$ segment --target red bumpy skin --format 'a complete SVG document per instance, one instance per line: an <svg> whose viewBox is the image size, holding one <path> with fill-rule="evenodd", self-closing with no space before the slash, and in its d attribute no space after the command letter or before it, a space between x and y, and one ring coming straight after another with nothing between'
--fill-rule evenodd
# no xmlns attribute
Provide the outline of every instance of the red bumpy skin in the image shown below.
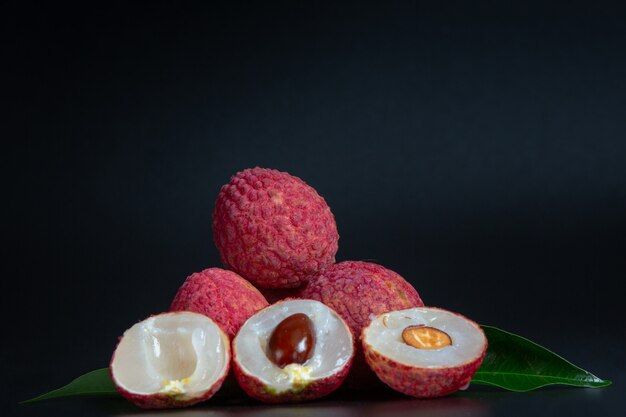
<svg viewBox="0 0 626 417"><path fill-rule="evenodd" d="M230 179L229 183L223 186L218 196L213 214L213 229L214 239L224 265L245 277L259 287L270 288L293 288L301 286L320 270L334 263L339 237L334 217L325 201L315 190L300 179L284 172L256 167L239 172Z"/></svg>
<svg viewBox="0 0 626 417"><path fill-rule="evenodd" d="M249 282L234 272L218 268L209 268L189 276L178 291L170 307L170 311L193 311L207 316L216 322L231 340L246 320L258 311L266 307L268 303L262 294Z"/></svg>
<svg viewBox="0 0 626 417"><path fill-rule="evenodd" d="M138 406L145 409L162 409L187 407L210 399L221 387L228 374L228 367L223 376L218 379L209 390L197 397L191 398L187 396L174 396L163 394L144 395L130 392L122 388L116 384L116 389L124 398ZM115 381L112 371L110 371L111 378ZM230 367L230 362L228 366Z"/></svg>
<svg viewBox="0 0 626 417"><path fill-rule="evenodd" d="M383 382L393 389L410 396L421 398L441 397L450 394L468 386L472 378L482 364L487 348L486 336L484 347L481 354L471 361L452 367L430 369L411 366L397 362L392 359L378 353L365 343L364 337L361 337L362 343L362 348L365 353L366 362L379 378ZM474 325L484 335L479 325L456 312L456 314Z"/></svg>
<svg viewBox="0 0 626 417"><path fill-rule="evenodd" d="M236 353L234 353L232 363L235 377L240 387L251 397L263 402L270 404L275 404L289 402L297 402L314 400L330 394L339 388L350 372L354 356L336 373L326 378L315 380L299 387L277 394L268 389L266 385L258 378L243 371L237 360Z"/></svg>
<svg viewBox="0 0 626 417"><path fill-rule="evenodd" d="M414 307L420 307L424 305L419 295L413 286L397 273L380 265L368 262L358 261L344 261L328 267L310 281L300 294L300 297L318 300L332 308L343 318L351 329L354 335L360 335L363 328L368 325L372 317L386 312ZM357 344L358 349L355 355L353 370L348 378L347 385L359 387L375 384L378 380L366 364L359 344Z"/></svg>
<svg viewBox="0 0 626 417"><path fill-rule="evenodd" d="M396 362L370 349L364 343L365 358L369 366L383 382L395 390L408 395L420 398L438 397L450 394L469 384L472 378L482 363L486 349L480 357L473 361L459 366L449 368L432 370L427 368L417 368Z"/></svg>

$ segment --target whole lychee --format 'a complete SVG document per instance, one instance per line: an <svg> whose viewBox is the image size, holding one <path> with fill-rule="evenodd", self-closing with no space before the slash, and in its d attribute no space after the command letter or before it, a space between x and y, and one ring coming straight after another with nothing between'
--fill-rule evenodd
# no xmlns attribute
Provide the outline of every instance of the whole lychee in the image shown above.
<svg viewBox="0 0 626 417"><path fill-rule="evenodd" d="M310 281L300 294L302 298L314 299L322 302L332 308L340 314L348 324L355 335L360 335L363 328L368 325L372 317L379 314L391 311L423 306L423 302L414 287L401 276L395 272L375 263L359 261L345 261L333 265L325 269ZM349 378L349 385L356 386L362 386L376 383L377 379L365 363L360 346L355 357L353 370Z"/></svg>
<svg viewBox="0 0 626 417"><path fill-rule="evenodd" d="M113 354L110 365L111 377L118 391L131 402L143 408L174 408L192 405L210 398L221 386L228 373L231 357L229 339L215 322L204 315L192 312L170 312L152 316L134 325L124 332Z"/></svg>
<svg viewBox="0 0 626 417"><path fill-rule="evenodd" d="M472 377L480 367L487 350L487 340L480 326L463 316L442 309L421 307L385 313L378 316L362 331L361 339L367 362L381 380L392 388L405 394L417 397L437 397L447 395L468 386Z"/></svg>
<svg viewBox="0 0 626 417"><path fill-rule="evenodd" d="M320 270L334 263L339 237L334 217L325 201L314 189L299 178L284 172L256 167L236 173L220 190L213 214L213 232L215 242L224 265L243 276L259 287L272 288L293 288L301 286Z"/></svg>
<svg viewBox="0 0 626 417"><path fill-rule="evenodd" d="M210 268L190 275L184 282L176 294L170 307L170 311L193 311L204 315L214 320L230 338L234 337L241 326L248 318L261 309L269 305L262 294L249 282L234 272L218 268Z"/></svg>
<svg viewBox="0 0 626 417"><path fill-rule="evenodd" d="M251 397L267 403L275 403L311 400L327 395L339 387L348 374L351 366L355 349L354 338L347 324L334 310L315 300L292 299L280 301L258 312L243 325L232 343L234 374L241 388Z"/></svg>

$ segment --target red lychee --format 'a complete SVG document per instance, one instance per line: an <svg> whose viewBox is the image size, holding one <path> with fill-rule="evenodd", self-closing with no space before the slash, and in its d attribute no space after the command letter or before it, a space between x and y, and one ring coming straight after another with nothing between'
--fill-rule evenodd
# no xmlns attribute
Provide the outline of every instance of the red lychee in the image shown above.
<svg viewBox="0 0 626 417"><path fill-rule="evenodd" d="M472 377L480 367L487 350L487 340L483 331L476 323L459 314L436 308L421 307L385 313L376 317L362 332L361 339L367 363L381 380L395 390L416 397L437 397L447 395L468 386Z"/></svg>
<svg viewBox="0 0 626 417"><path fill-rule="evenodd" d="M284 172L256 167L237 173L222 187L217 199L213 215L213 235L222 261L226 267L235 271L259 287L270 288L293 288L301 286L320 270L334 263L339 237L334 217L325 201L314 189L299 178Z"/></svg>
<svg viewBox="0 0 626 417"><path fill-rule="evenodd" d="M234 272L218 268L210 268L190 275L179 289L170 307L170 311L193 311L204 315L214 320L230 338L234 337L243 323L255 313L268 305L268 303L262 294L249 282Z"/></svg>

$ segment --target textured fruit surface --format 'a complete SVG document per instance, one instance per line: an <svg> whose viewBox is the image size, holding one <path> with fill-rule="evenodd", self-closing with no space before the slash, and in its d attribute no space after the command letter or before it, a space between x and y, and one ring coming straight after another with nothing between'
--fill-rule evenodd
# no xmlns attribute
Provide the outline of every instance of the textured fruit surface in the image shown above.
<svg viewBox="0 0 626 417"><path fill-rule="evenodd" d="M213 214L213 229L214 239L224 265L240 274L258 286L268 288L294 288L302 285L321 269L334 263L339 237L334 217L325 201L315 190L300 179L285 172L257 167L237 173L220 190Z"/></svg>
<svg viewBox="0 0 626 417"><path fill-rule="evenodd" d="M274 404L292 402L311 401L325 396L337 390L348 375L352 363L352 359L336 373L331 376L310 381L294 383L290 390L278 392L268 387L266 383L261 379L247 374L236 361L236 357L234 357L233 368L235 376L242 389L251 397L268 404Z"/></svg>
<svg viewBox="0 0 626 417"><path fill-rule="evenodd" d="M426 398L444 396L457 391L463 387L468 385L482 362L482 357L475 361L461 366L439 370L433 370L426 368L416 368L398 363L373 351L366 351L366 359L371 368L382 381L395 390L410 396Z"/></svg>
<svg viewBox="0 0 626 417"><path fill-rule="evenodd" d="M170 307L170 311L193 311L204 315L214 320L230 338L233 338L243 323L255 313L268 305L268 303L261 293L249 282L234 272L218 268L209 268L197 273L194 273L187 278L176 294Z"/></svg>
<svg viewBox="0 0 626 417"><path fill-rule="evenodd" d="M268 344L267 354L271 361L280 367L284 367L292 363L302 364L310 358L315 341L315 333L313 327L313 323L308 316L302 313L297 313L286 318L278 324L271 335Z"/></svg>
<svg viewBox="0 0 626 417"><path fill-rule="evenodd" d="M302 298L314 299L322 302L339 313L351 328L355 335L360 335L362 328L369 323L371 315L376 315L390 311L423 306L423 302L415 289L399 274L380 265L368 262L358 261L344 261L328 267L310 281L300 294Z"/></svg>
<svg viewBox="0 0 626 417"><path fill-rule="evenodd" d="M191 406L205 401L214 396L216 392L220 389L227 375L225 373L215 384L212 388L201 395L192 398L187 396L174 396L166 394L144 395L131 392L117 386L117 391L125 398L129 401L142 408L147 409L158 409L181 408Z"/></svg>
<svg viewBox="0 0 626 417"><path fill-rule="evenodd" d="M301 297L320 301L337 311L345 320L355 335L360 335L362 330L369 322L372 316L390 311L423 306L423 302L415 289L400 275L380 265L368 262L358 261L344 261L331 266L322 271L319 275L311 279L308 285L300 293ZM373 374L365 362L360 344L355 355L353 369L348 378L347 384L356 388L375 384L379 381Z"/></svg>
<svg viewBox="0 0 626 417"><path fill-rule="evenodd" d="M381 316L395 316L395 320L379 316L373 320L371 325L364 329L361 338L366 361L382 382L394 389L407 395L424 398L445 396L468 386L473 376L481 365L487 349L487 340L480 326L463 316L442 309L426 307L392 312ZM421 322L418 326L426 322L434 324L432 328L445 334L442 344L440 339L436 340L442 347L436 349L424 348L422 343L413 343L398 337L408 328L399 322L403 320L416 321L415 317ZM419 311L424 311L423 317Z"/></svg>
<svg viewBox="0 0 626 417"><path fill-rule="evenodd" d="M347 324L334 310L315 300L294 299L281 301L262 310L246 321L232 343L234 374L241 388L251 397L267 403L278 403L311 400L319 398L336 390L342 383L350 370L355 350L354 338ZM314 334L314 343L307 359L301 363L297 361L281 366L266 354L270 340L278 328L295 326L297 334L302 331L302 324L296 324L297 320L288 320L294 316L298 319L303 314L312 321L313 325L310 329ZM309 328L302 333L308 334Z"/></svg>

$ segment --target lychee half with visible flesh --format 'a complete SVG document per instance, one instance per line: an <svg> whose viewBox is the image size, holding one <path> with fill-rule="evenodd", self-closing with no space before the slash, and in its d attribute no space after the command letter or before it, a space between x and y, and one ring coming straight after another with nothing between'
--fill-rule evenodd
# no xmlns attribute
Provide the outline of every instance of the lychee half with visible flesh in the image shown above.
<svg viewBox="0 0 626 417"><path fill-rule="evenodd" d="M192 405L210 398L221 386L228 373L231 357L229 339L217 324L206 316L192 312L170 312L152 316L136 324L124 332L114 352L110 365L111 377L118 391L130 401L143 408L174 408Z"/></svg>
<svg viewBox="0 0 626 417"><path fill-rule="evenodd" d="M209 268L200 272L194 273L188 277L179 289L170 306L170 311L192 311L203 314L212 319L222 328L229 338L233 338L241 326L248 318L261 309L267 307L268 303L264 296L249 282L234 272L218 268Z"/></svg>
<svg viewBox="0 0 626 417"><path fill-rule="evenodd" d="M355 351L354 338L347 324L334 310L317 301L293 299L280 301L260 311L246 321L233 341L233 368L238 383L247 394L254 398L267 403L312 400L327 395L338 388L349 372Z"/></svg>
<svg viewBox="0 0 626 417"><path fill-rule="evenodd" d="M335 262L339 236L334 216L326 202L314 189L299 178L285 172L257 167L238 172L221 189L217 198L213 214L213 230L214 240L224 265L238 273L259 287L270 288L294 288L304 285L312 275Z"/></svg>
<svg viewBox="0 0 626 417"><path fill-rule="evenodd" d="M391 311L423 306L422 300L413 286L397 273L378 264L361 261L345 261L330 266L314 277L300 293L300 298L314 299L322 302L339 313L348 324L355 335L359 336L363 328L368 325L372 317L379 314ZM355 362L348 383L356 388L374 384L378 381L365 362L359 345L355 358Z"/></svg>
<svg viewBox="0 0 626 417"><path fill-rule="evenodd" d="M366 361L379 378L390 387L405 394L416 397L440 397L466 388L482 363L488 344L486 336L479 325L463 316L440 308L422 307L384 313L378 316L362 331L361 339Z"/></svg>

